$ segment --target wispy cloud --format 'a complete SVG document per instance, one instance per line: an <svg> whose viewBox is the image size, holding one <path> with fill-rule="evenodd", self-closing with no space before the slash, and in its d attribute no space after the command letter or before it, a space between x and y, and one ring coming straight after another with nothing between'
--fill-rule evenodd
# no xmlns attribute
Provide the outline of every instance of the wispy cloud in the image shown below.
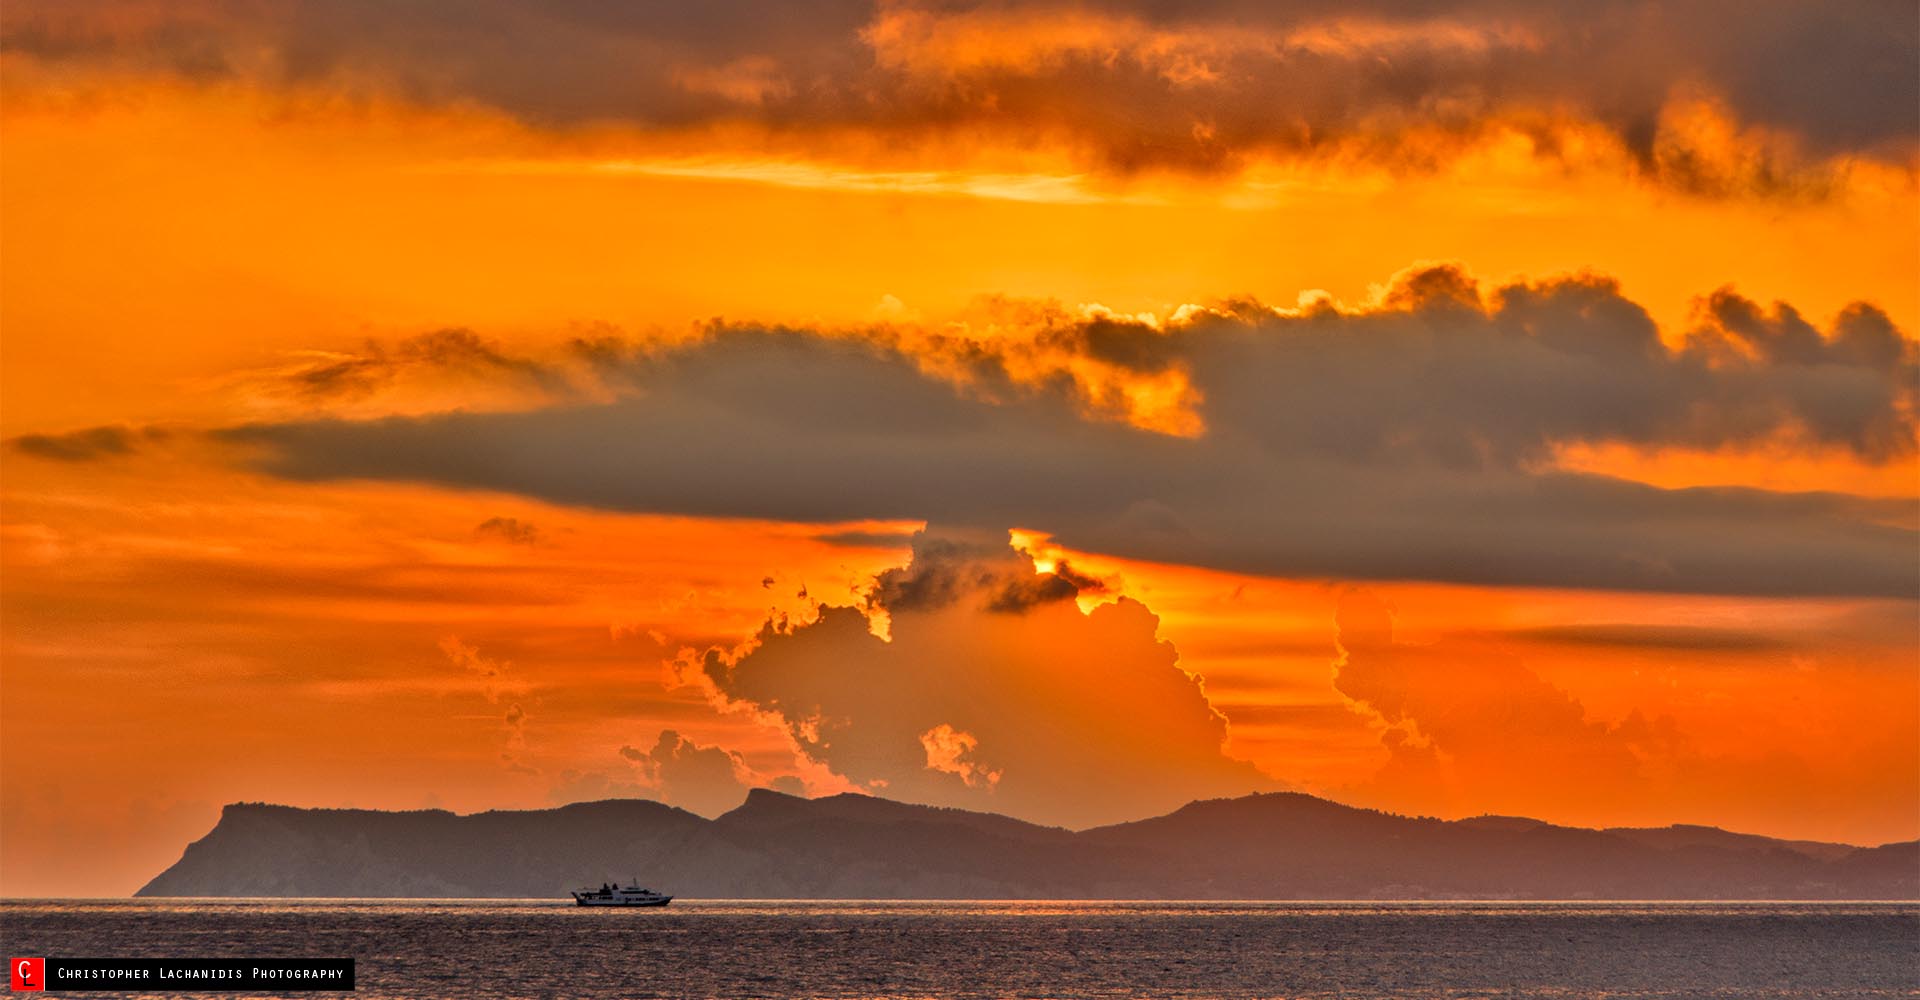
<svg viewBox="0 0 1920 1000"><path fill-rule="evenodd" d="M446 164L433 168L450 172L618 177L653 176L757 184L788 188L882 194L944 195L1019 202L1073 205L1103 203L1154 204L1163 200L1157 195L1123 191L1098 183L1087 174L999 173L958 170L879 170L804 160L679 157L653 160L629 159L583 160L511 160Z"/></svg>

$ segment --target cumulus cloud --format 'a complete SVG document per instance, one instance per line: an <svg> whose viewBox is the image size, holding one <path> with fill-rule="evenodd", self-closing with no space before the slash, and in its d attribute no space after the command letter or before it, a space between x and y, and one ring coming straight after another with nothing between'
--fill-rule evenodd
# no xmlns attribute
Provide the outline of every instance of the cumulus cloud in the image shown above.
<svg viewBox="0 0 1920 1000"><path fill-rule="evenodd" d="M615 774L604 770L563 770L549 793L549 800L556 805L614 798L650 798L712 818L743 803L747 790L757 784L794 796L807 797L810 790L801 778L787 773L769 778L754 774L741 754L717 746L703 745L673 729L665 729L647 750L624 744L617 753L624 765Z"/></svg>
<svg viewBox="0 0 1920 1000"><path fill-rule="evenodd" d="M548 790L548 801L555 806L619 798L647 798L652 796L652 789L626 775L611 774L605 771L581 771L574 768L561 771L557 782Z"/></svg>
<svg viewBox="0 0 1920 1000"><path fill-rule="evenodd" d="M1669 758L1686 751L1670 720L1651 723L1637 715L1617 726L1589 719L1584 705L1513 658L1488 648L1464 652L1440 645L1420 646L1396 642L1390 608L1373 596L1357 592L1341 600L1336 619L1341 657L1335 668L1335 688L1376 715L1386 726L1382 739L1391 756L1374 782L1374 788L1397 802L1448 813L1456 797L1515 809L1552 803L1568 790L1567 775L1580 775L1579 795L1613 801L1633 793L1650 758Z"/></svg>
<svg viewBox="0 0 1920 1000"><path fill-rule="evenodd" d="M646 786L654 791L659 800L711 818L734 808L743 803L749 786L740 777L749 770L741 756L716 746L703 746L670 729L662 731L651 749L644 751L624 745L619 754L640 769Z"/></svg>
<svg viewBox="0 0 1920 1000"><path fill-rule="evenodd" d="M807 797L808 790L804 782L799 777L791 775L781 775L771 780L767 787L780 792L798 797Z"/></svg>
<svg viewBox="0 0 1920 1000"><path fill-rule="evenodd" d="M1646 4L1628 0L1540 3L1495 0L1250 3L1240 0L1049 2L842 0L802 5L732 0L693 7L509 0L389 4L360 0L307 0L267 5L228 0L184 6L20 0L7 6L0 34L8 51L61 66L129 68L189 78L392 93L416 101L486 104L540 125L618 121L658 130L746 120L779 131L863 128L891 137L1002 134L1018 139L1068 138L1111 168L1227 169L1252 154L1351 154L1410 166L1445 155L1496 118L1531 137L1542 156L1562 156L1580 141L1555 125L1566 117L1604 129L1661 179L1689 188L1789 186L1793 146L1817 156L1870 155L1910 163L1916 136L1920 18L1909 3L1857 3L1840 16L1818 0ZM1788 139L1729 156L1675 109L1676 93L1709 93L1735 120Z"/></svg>
<svg viewBox="0 0 1920 1000"><path fill-rule="evenodd" d="M904 800L998 811L1040 822L1078 827L1137 818L1168 810L1196 798L1240 794L1276 785L1250 765L1223 755L1227 720L1212 708L1198 680L1180 668L1174 647L1156 636L1158 620L1143 604L1124 598L1081 612L1071 580L1037 571L1030 558L982 535L927 533L916 537L911 563L879 575L867 607L824 606L815 622L799 625L768 624L741 654L707 653L700 668L723 697L778 715L803 753L866 789ZM889 639L872 631L883 614Z"/></svg>
<svg viewBox="0 0 1920 1000"><path fill-rule="evenodd" d="M979 763L975 756L980 742L972 734L955 729L951 724L943 723L920 735L920 742L926 753L926 769L957 775L968 787L991 787L997 784L1003 772L989 769Z"/></svg>
<svg viewBox="0 0 1920 1000"><path fill-rule="evenodd" d="M375 421L314 420L227 429L220 438L254 447L260 468L295 479L401 479L517 492L556 502L635 511L812 522L910 521L1046 531L1068 548L1259 575L1440 581L1724 593L1911 596L1920 586L1912 501L1732 488L1669 489L1552 468L1556 448L1581 444L1703 448L1758 446L1847 451L1867 463L1912 462L1920 349L1869 304L1851 307L1823 332L1784 305L1762 307L1727 290L1710 297L1684 345L1669 347L1645 312L1603 277L1580 276L1488 289L1453 267L1409 271L1369 307L1343 311L1326 302L1289 312L1239 302L1156 326L1110 317L1044 323L1033 337L922 340L714 326L699 340L647 348L596 346L592 361L624 388L610 401L508 413L452 413ZM1131 425L1123 389L1132 366L1178 373L1190 389L1192 430L1166 435ZM911 582L934 592L968 583L929 578ZM1006 594L1010 606L1047 595Z"/></svg>

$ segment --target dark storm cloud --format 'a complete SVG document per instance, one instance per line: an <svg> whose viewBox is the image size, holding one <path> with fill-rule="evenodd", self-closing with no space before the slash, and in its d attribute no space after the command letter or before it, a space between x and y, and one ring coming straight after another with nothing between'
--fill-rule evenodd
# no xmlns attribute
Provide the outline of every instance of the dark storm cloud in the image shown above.
<svg viewBox="0 0 1920 1000"><path fill-rule="evenodd" d="M817 540L830 545L854 548L904 548L911 542L912 532L835 531L814 536Z"/></svg>
<svg viewBox="0 0 1920 1000"><path fill-rule="evenodd" d="M1691 189L1792 187L1791 164L1764 164L1745 180L1725 178L1712 155L1663 130L1661 116L1674 94L1696 87L1723 99L1739 120L1792 134L1815 155L1862 153L1907 162L1913 153L1920 88L1920 16L1911 2L1863 0L1840 7L1814 0L1691 0L1685 3L1362 0L1355 3L1119 0L1079 4L726 0L698 5L516 0L215 2L172 10L128 2L83 5L15 0L1 22L5 49L60 63L129 66L199 79L252 78L276 85L319 85L391 92L417 101L486 104L540 125L614 121L661 128L745 119L778 128L857 127L893 134L984 130L1072 139L1113 168L1227 169L1251 152L1302 153L1352 142L1377 159L1411 165L1446 155L1445 142L1469 137L1493 114L1513 113L1536 121L1566 114L1607 126L1667 181ZM1401 142L1410 126L1439 134L1439 149ZM1545 155L1555 155L1551 129L1538 133Z"/></svg>
<svg viewBox="0 0 1920 1000"><path fill-rule="evenodd" d="M989 530L964 533L949 531L910 536L916 556L910 565L884 571L877 576L870 600L873 606L893 611L934 611L971 598L980 598L979 608L987 611L1018 614L1046 604L1073 599L1082 593L1100 593L1106 589L1100 581L1075 572L1066 563L1052 571L1036 573L1030 560L1006 547L1003 536Z"/></svg>
<svg viewBox="0 0 1920 1000"><path fill-rule="evenodd" d="M104 426L61 434L30 434L13 438L8 443L19 453L59 461L80 462L130 454L134 449L137 434L124 427Z"/></svg>
<svg viewBox="0 0 1920 1000"><path fill-rule="evenodd" d="M8 444L18 453L44 459L66 462L88 462L133 455L144 443L164 439L168 433L157 428L136 429L120 426L101 426L59 434L28 434L9 439Z"/></svg>
<svg viewBox="0 0 1920 1000"><path fill-rule="evenodd" d="M1914 503L1820 492L1781 493L1744 488L1667 489L1585 474L1543 471L1555 448L1570 443L1716 447L1797 439L1816 447L1851 449L1866 462L1912 461L1916 345L1897 338L1892 352L1875 332L1885 318L1867 307L1851 308L1834 328L1797 347L1722 314L1737 299L1726 292L1684 349L1667 349L1650 321L1610 284L1590 277L1508 288L1462 301L1458 275L1445 270L1410 275L1388 299L1399 305L1344 315L1327 309L1297 317L1243 309L1158 333L1177 351L1203 401L1204 434L1194 439L1088 418L1071 383L1051 378L960 387L926 373L900 348L803 332L717 328L701 341L636 354L628 369L632 394L601 404L509 413L451 413L363 422L326 420L233 428L218 436L256 447L259 468L293 479L422 480L462 488L506 490L557 502L629 511L824 522L922 520L1002 531L1011 525L1052 533L1065 546L1249 574L1755 594L1910 595L1919 590ZM883 580L901 604L935 604L972 584L924 575ZM1055 592L1013 595L1010 608L1069 595L1080 584L1061 576ZM1748 305L1731 311L1782 328L1790 311Z"/></svg>
<svg viewBox="0 0 1920 1000"><path fill-rule="evenodd" d="M1496 634L1543 643L1592 647L1684 652L1752 652L1792 648L1793 644L1783 636L1752 630L1691 626L1599 623L1535 627L1509 630Z"/></svg>
<svg viewBox="0 0 1920 1000"><path fill-rule="evenodd" d="M1343 455L1427 457L1457 468L1489 463L1505 469L1546 458L1556 443L1603 441L1712 447L1761 439L1789 426L1825 445L1844 446L1873 461L1913 452L1913 407L1920 357L1877 308L1855 304L1825 337L1783 304L1769 310L1723 289L1684 351L1668 351L1650 317L1609 279L1587 276L1498 288L1484 310L1472 279L1445 265L1406 274L1387 295L1388 308L1358 318L1327 311L1291 321L1250 322L1237 318L1201 324L1182 336L1181 351L1207 398L1203 411L1209 425L1245 430L1263 441Z"/></svg>
<svg viewBox="0 0 1920 1000"><path fill-rule="evenodd" d="M917 556L912 565L883 572L877 577L872 599L873 605L891 610L929 611L939 609L972 596L985 595L982 610L1017 615L1047 604L1071 600L1084 593L1097 594L1107 590L1103 582L1076 572L1065 563L1050 571L1033 573L1030 561L1007 550L1004 544L959 545L948 539L918 536L914 546Z"/></svg>

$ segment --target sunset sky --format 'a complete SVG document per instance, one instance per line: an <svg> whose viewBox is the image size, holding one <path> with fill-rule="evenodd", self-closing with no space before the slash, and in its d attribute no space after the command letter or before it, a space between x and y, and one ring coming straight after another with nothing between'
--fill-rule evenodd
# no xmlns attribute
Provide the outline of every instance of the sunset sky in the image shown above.
<svg viewBox="0 0 1920 1000"><path fill-rule="evenodd" d="M1863 844L1920 838L1920 12L1910 1L920 0L626 4L600 0L8 0L0 20L0 895L125 895L170 863L234 801L470 812L642 795L715 816L758 785L814 795L854 790L1080 828L1164 813L1192 799L1288 788L1410 815L1518 814L1585 826L1692 824Z"/></svg>

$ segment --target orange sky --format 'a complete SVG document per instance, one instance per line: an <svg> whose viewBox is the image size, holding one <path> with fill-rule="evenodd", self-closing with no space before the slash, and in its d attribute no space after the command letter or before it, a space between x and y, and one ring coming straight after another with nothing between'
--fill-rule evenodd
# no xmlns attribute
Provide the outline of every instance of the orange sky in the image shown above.
<svg viewBox="0 0 1920 1000"><path fill-rule="evenodd" d="M1874 538L1914 548L1913 365L1920 326L1920 185L1909 135L1844 140L1678 70L1656 99L1657 137L1646 151L1581 81L1503 98L1302 112L1329 139L1304 143L1229 86L1260 94L1267 64L1391 55L1465 72L1500 54L1552 52L1548 23L1510 22L1463 4L1458 18L1307 18L1229 32L1212 15L1163 24L1125 4L941 14L883 3L828 41L674 37L634 111L571 110L575 91L508 93L354 48L325 72L268 71L234 55L286 44L278 25L213 2L176 14L228 54L226 72L176 72L141 4L102 7L97 24L33 3L0 22L0 894L129 893L205 832L223 803L523 809L606 795L650 795L699 807L739 787L888 791L849 754L868 723L850 713L838 747L811 746L807 726L746 686L754 658L810 632L822 605L913 613L883 596L886 570L941 565L908 541L923 524L986 508L972 527L1014 533L1019 574L1073 567L1086 627L1225 717L1153 772L1177 790L1251 776L1348 802L1443 817L1499 812L1585 825L1708 823L1766 834L1875 843L1920 836L1920 593L1885 580ZM728 492L793 496L735 505L729 495L634 500L572 482L488 478L517 464L532 436L447 473L376 455L386 432L434 424L441 414L502 419L656 406L738 420L744 404L688 389L709 369L657 373L720 330L771 326L893 351L957 400L1051 420L1047 393L1064 391L1097 445L1144 427L1139 461L1189 461L1179 442L1226 449L1246 435L1274 457L1273 476L1304 476L1333 462L1336 483L1536 485L1567 471L1658 488L1657 502L1693 503L1690 487L1748 487L1782 519L1786 494L1829 493L1807 535L1757 535L1758 560L1837 568L1796 588L1725 582L1650 536L1630 558L1673 563L1669 585L1508 568L1589 543L1517 513L1496 570L1374 569L1359 555L1301 557L1292 535L1236 562L1231 543L1200 550L1099 508L1095 481L999 513L988 497L918 507L815 504L745 471ZM1660 366L1631 374L1600 397L1650 387L1620 414L1563 413L1487 354L1434 355L1409 383L1369 381L1380 360L1363 352L1325 362L1352 376L1274 430L1210 351L1218 330L1286 331L1332 358L1345 337L1421 345L1482 325L1552 345L1562 300L1526 313L1528 294L1588 303L1580 322L1644 310ZM929 729L927 798L991 809L1046 767L1045 748L995 748L951 686L898 692L947 728ZM999 634L995 619L927 619L923 635L976 627L988 655L1049 670L1077 619ZM1098 679L1062 672L1056 717L1118 740ZM1384 388L1478 373L1500 388L1436 397L1400 414ZM1156 614L1182 675L1122 631L1122 597ZM301 453L297 427L342 420L366 454ZM586 481L679 480L675 469L583 459ZM1261 522L1257 508L1172 512L1195 534ZM865 446L810 436L832 413L794 413L793 454ZM874 424L910 437L922 404L876 395ZM1055 466L1047 429L987 449ZM720 760L721 788L697 787L682 761ZM1173 351L1166 366L1104 347L1117 329L1130 349ZM1479 451L1459 460L1445 435L1456 415ZM619 345L619 366L595 362L575 341ZM648 753L665 730L689 741L684 757ZM1872 368L1883 321L1899 364ZM700 657L716 648L736 673L716 678Z"/></svg>

